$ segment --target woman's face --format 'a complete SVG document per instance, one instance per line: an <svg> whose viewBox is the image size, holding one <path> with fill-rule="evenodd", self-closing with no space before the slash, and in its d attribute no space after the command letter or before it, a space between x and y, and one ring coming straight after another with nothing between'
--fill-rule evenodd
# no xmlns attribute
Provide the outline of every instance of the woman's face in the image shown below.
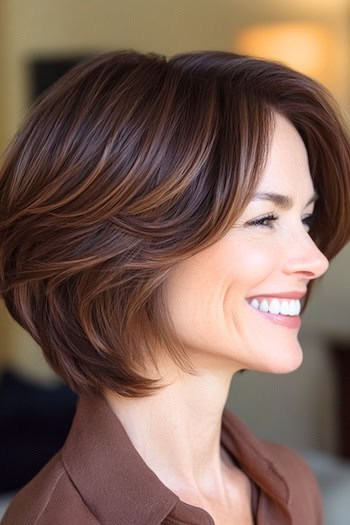
<svg viewBox="0 0 350 525"><path fill-rule="evenodd" d="M306 149L300 136L290 122L277 114L275 130L267 164L256 195L246 208L234 227L217 243L180 263L168 278L166 290L170 313L176 328L187 348L190 357L201 366L227 366L234 372L243 368L278 373L294 371L302 363L302 351L297 337L300 325L300 317L292 314L298 313L298 300L305 294L309 282L325 273L329 265L328 261L315 245L308 233L307 219L313 212L314 186L310 175ZM284 196L275 202L271 193ZM291 206L285 206L283 201L287 196Z"/></svg>

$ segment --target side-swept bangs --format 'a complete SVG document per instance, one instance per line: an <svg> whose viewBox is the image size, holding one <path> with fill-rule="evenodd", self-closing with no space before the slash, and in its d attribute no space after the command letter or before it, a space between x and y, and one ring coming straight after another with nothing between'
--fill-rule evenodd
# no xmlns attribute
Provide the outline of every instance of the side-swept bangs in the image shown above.
<svg viewBox="0 0 350 525"><path fill-rule="evenodd" d="M223 52L208 51L178 55L168 60L163 56L132 51L102 53L80 64L67 73L36 101L5 153L0 171L0 293L11 315L38 343L51 366L76 393L100 393L107 388L125 396L144 396L156 391L161 383L148 377L144 364L150 360L156 367L159 348L168 351L177 364L190 373L195 373L173 326L164 301L162 285L177 263L219 240L231 228L255 192L266 161L273 129L274 111L284 114L296 127L304 140L309 156L311 174L320 197L316 206L316 219L311 234L327 258L332 258L350 238L349 138L336 104L322 87L314 81L280 64Z"/></svg>

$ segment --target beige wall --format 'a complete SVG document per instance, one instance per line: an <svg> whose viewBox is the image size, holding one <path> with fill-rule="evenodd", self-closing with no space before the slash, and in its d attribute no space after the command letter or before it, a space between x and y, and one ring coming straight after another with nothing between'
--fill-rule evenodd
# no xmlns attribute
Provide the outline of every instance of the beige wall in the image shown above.
<svg viewBox="0 0 350 525"><path fill-rule="evenodd" d="M6 360L8 347L8 339L9 325L7 313L2 302L0 300L0 368ZM5 137L6 133L5 129L4 116L5 99L4 92L4 82L0 82L0 152L3 151L6 139ZM0 2L0 35L4 34L5 19L4 14L4 5ZM0 80L4 71L4 62L5 49L2 44L0 47Z"/></svg>
<svg viewBox="0 0 350 525"><path fill-rule="evenodd" d="M0 152L3 150L5 142L5 133L6 135L5 128L4 116L5 96L5 90L4 81L0 82ZM4 13L4 4L0 3L0 35L4 35L5 18ZM1 78L5 68L4 65L5 48L3 44L0 47L0 70Z"/></svg>
<svg viewBox="0 0 350 525"><path fill-rule="evenodd" d="M301 0L278 2L274 0L245 0L180 0L75 0L1 0L2 16L1 27L2 45L5 49L2 82L6 100L3 133L5 140L10 139L27 107L27 83L25 63L28 56L66 53L93 52L119 48L134 48L145 51L155 51L169 55L179 52L200 49L232 49L235 34L242 24L273 20L312 20L327 23L342 51L336 57L342 72L347 75L350 66L347 54L348 17L346 13L346 0L318 0L318 9L314 8L316 0L305 2ZM336 94L344 103L349 101L349 91L345 82L340 82Z"/></svg>
<svg viewBox="0 0 350 525"><path fill-rule="evenodd" d="M66 1L48 0L3 0L6 10L6 31L5 35L8 45L5 68L6 74L4 80L6 92L10 95L7 107L7 134L12 134L26 108L26 79L24 66L26 58L34 54L41 55L51 53L93 52L119 48L134 48L145 51L155 51L166 54L203 48L225 48L229 46L232 27L232 12L228 2L217 0L127 0L123 1L109 0L72 0Z"/></svg>

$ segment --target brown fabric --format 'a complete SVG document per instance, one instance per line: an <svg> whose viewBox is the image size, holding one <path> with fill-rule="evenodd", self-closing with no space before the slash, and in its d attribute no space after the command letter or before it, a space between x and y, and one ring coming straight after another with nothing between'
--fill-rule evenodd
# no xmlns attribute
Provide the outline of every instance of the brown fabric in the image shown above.
<svg viewBox="0 0 350 525"><path fill-rule="evenodd" d="M76 414L69 434L63 447L40 472L36 477L14 497L0 525L151 525L166 524L213 525L214 521L206 511L183 502L159 480L155 474L145 463L132 444L121 423L103 398L81 396L78 402ZM323 525L323 513L319 487L313 474L304 461L292 450L284 446L259 439L229 410L224 409L221 440L225 449L251 480L253 490L252 499L256 525Z"/></svg>

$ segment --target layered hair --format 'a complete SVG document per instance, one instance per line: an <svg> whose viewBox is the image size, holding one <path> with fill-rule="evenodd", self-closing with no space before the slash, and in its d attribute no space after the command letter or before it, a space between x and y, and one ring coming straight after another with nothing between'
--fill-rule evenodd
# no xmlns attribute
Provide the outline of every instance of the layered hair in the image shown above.
<svg viewBox="0 0 350 525"><path fill-rule="evenodd" d="M306 146L313 183L319 196L310 235L328 259L332 259L350 238L350 154L349 137L338 106L327 90L314 80L279 63L221 51L207 51L179 54L169 59L158 54L127 50L99 54L75 66L37 99L5 152L0 168L0 293L10 314L38 342L51 368L77 393L99 394L106 388L124 396L146 396L160 388L159 381L147 376L146 358L157 364L157 349L168 352L177 364L190 373L196 373L176 332L165 304L163 283L176 264L221 239L237 220L256 190L268 155L276 113L283 115L295 126Z"/></svg>

